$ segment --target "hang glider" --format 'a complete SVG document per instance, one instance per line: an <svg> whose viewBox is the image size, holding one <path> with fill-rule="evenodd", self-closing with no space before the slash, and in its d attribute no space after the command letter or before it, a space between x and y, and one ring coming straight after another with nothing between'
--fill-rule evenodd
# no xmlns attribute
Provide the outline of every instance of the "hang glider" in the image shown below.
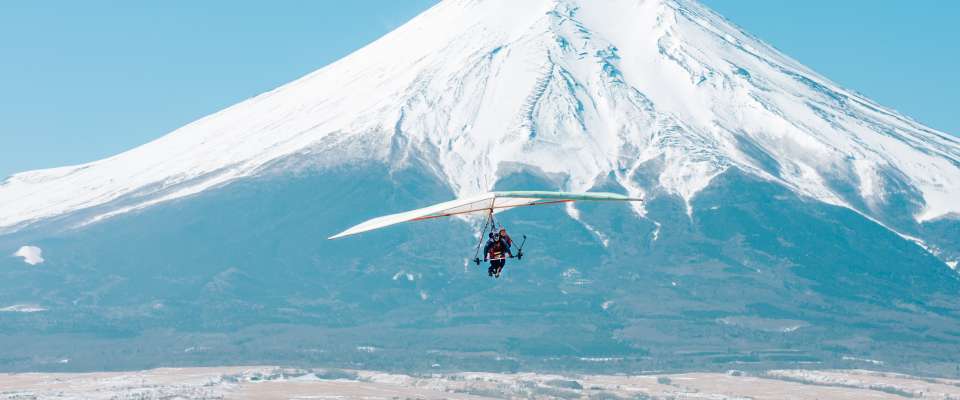
<svg viewBox="0 0 960 400"><path fill-rule="evenodd" d="M401 223L468 214L485 214L490 215L519 207L535 206L580 201L642 201L642 199L613 193L599 192L574 193L566 192L532 191L497 191L445 202L414 210L374 218L359 224L328 238L336 239Z"/></svg>

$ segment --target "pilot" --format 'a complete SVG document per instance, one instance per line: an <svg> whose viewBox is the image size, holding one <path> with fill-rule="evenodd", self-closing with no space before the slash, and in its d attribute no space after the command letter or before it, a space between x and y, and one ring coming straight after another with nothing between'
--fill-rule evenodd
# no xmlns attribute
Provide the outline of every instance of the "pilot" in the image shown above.
<svg viewBox="0 0 960 400"><path fill-rule="evenodd" d="M504 238L499 233L495 233L490 241L488 241L484 249L484 262L490 261L490 265L488 271L488 276L495 277L499 277L504 266L507 257L513 257L510 246Z"/></svg>

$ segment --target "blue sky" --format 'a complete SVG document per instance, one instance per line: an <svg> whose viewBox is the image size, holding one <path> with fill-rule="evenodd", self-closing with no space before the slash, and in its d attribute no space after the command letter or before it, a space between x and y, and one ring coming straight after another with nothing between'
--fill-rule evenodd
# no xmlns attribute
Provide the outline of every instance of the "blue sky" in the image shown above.
<svg viewBox="0 0 960 400"><path fill-rule="evenodd" d="M0 1L0 179L17 171L74 164L99 159L145 143L191 121L306 74L341 57L384 34L433 4L434 0L277 1L267 2L214 0L206 1L171 0L162 2L89 0L83 1ZM938 129L960 135L960 119L956 116L960 79L956 72L960 58L960 1L829 0L703 0L708 5L747 30L833 80Z"/></svg>

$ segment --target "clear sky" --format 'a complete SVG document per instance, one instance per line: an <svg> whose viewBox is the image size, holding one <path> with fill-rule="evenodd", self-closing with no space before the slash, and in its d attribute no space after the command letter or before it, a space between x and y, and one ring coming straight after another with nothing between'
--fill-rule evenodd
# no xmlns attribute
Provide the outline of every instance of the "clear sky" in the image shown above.
<svg viewBox="0 0 960 400"><path fill-rule="evenodd" d="M0 1L0 179L17 171L81 163L106 157L147 142L196 119L297 78L343 56L395 28L435 2L431 0L272 1L174 0L159 2L114 0L60 1ZM960 135L957 107L960 90L960 1L940 0L899 1L895 0L702 0L738 25L835 81L940 130Z"/></svg>

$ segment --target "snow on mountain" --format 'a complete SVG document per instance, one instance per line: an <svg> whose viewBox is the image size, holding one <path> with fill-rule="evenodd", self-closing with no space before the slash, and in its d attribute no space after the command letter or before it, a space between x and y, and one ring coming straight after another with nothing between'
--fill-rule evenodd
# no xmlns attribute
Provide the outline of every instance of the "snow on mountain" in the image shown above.
<svg viewBox="0 0 960 400"><path fill-rule="evenodd" d="M568 190L587 190L600 178L612 176L635 196L657 189L680 196L687 201L731 166L782 184L802 194L872 215L898 193L914 193L919 201L912 217L921 222L960 212L960 142L842 88L744 32L696 2L683 0L535 0L520 2L501 0L452 0L437 5L381 39L328 66L288 84L201 119L130 151L83 165L18 173L0 184L0 231L13 231L39 220L95 207L94 220L201 192L262 171L269 164L292 155L309 157L321 165L334 166L367 160L399 166L416 157L461 196L487 191L506 170L525 164L566 179L557 184ZM663 162L657 187L640 187L632 175L651 159Z"/></svg>
<svg viewBox="0 0 960 400"><path fill-rule="evenodd" d="M38 247L25 245L19 248L12 256L22 258L24 263L33 266L41 264L45 261L42 255L42 249Z"/></svg>

